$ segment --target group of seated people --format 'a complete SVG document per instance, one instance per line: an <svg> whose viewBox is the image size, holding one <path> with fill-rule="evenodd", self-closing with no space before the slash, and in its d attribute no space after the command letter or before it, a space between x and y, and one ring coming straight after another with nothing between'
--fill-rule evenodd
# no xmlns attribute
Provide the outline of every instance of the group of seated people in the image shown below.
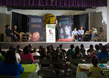
<svg viewBox="0 0 109 78"><path fill-rule="evenodd" d="M63 48L63 44L60 44L55 50L53 46L54 45L50 45L45 48L43 46L39 46L39 50L34 49L33 51L32 46L31 44L30 44L24 47L22 52L21 48L20 50L20 45L16 46L18 47L12 46L10 46L9 50L6 52L2 51L2 44L0 47L0 76L4 75L15 76L17 78L19 78L19 75L24 72L24 70L21 64L19 64L21 60L31 60L34 65L34 60L33 56L40 56L40 60L43 59L49 59L56 62L60 59L61 59L71 62L66 65L67 67L65 68L69 67L73 69L76 69L78 65L77 64L73 64L72 61L75 59L85 59L87 61L89 59L93 60L92 59L93 56L94 61L91 61L95 63L92 63L96 65L93 66L98 67L97 65L99 61L103 58L109 58L109 45L107 44L108 45L103 45L100 43L95 45L95 49L94 50L93 45L90 45L89 49L86 52L86 49L85 49L83 44L80 45L80 47L78 46L75 47L72 43L70 46L70 50L69 48L67 51L64 49ZM56 68L63 68L63 66L57 65L53 66ZM87 70L89 77L93 73L90 69L88 72ZM41 65L42 67L46 67L50 65ZM59 75L59 71L56 71L56 74ZM101 68L99 73L102 72ZM67 70L66 68L65 73ZM96 61L96 63L94 62ZM76 70L75 71L76 73Z"/></svg>
<svg viewBox="0 0 109 78"><path fill-rule="evenodd" d="M101 41L103 41L104 37L103 39L104 35L103 37L104 32L103 34L103 28L101 26L97 32L97 29L95 27L91 26L91 30L90 31L86 31L87 34L89 35L88 40L91 41L89 40L94 41L94 38L98 36L99 33L100 35ZM84 34L84 30L82 26L77 32L77 29L75 27L74 30L72 32L72 37L73 41L83 41L83 37L85 33Z"/></svg>
<svg viewBox="0 0 109 78"><path fill-rule="evenodd" d="M17 31L17 26L15 24L14 27L13 32L10 28L10 25L6 25L5 28L6 28L5 31L6 36L7 36L11 37L13 41L18 42L18 41L22 42L22 34ZM19 36L19 40L18 38Z"/></svg>

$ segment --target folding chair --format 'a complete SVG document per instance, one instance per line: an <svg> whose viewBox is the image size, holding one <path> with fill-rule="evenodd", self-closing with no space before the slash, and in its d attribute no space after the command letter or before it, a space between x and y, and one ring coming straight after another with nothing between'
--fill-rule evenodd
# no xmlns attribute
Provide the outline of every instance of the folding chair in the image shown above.
<svg viewBox="0 0 109 78"><path fill-rule="evenodd" d="M109 62L109 58L102 58L100 62L101 63L107 63L108 60Z"/></svg>
<svg viewBox="0 0 109 78"><path fill-rule="evenodd" d="M38 77L39 78L39 76L42 76L44 78L56 78L56 76L55 71L48 69L42 69L40 70L39 70L37 74L38 74Z"/></svg>
<svg viewBox="0 0 109 78"><path fill-rule="evenodd" d="M21 60L20 63L23 64L32 64L32 60Z"/></svg>
<svg viewBox="0 0 109 78"><path fill-rule="evenodd" d="M11 76L0 76L0 78L15 78L17 77Z"/></svg>

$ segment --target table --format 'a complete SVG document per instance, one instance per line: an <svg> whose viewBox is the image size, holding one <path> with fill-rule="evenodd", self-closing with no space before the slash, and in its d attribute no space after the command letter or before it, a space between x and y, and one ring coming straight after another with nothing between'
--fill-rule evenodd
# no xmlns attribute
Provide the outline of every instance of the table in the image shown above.
<svg viewBox="0 0 109 78"><path fill-rule="evenodd" d="M38 78L37 72L39 71L37 70L41 70L40 69L38 64L22 64L23 68L24 68L24 72L20 75L20 78Z"/></svg>
<svg viewBox="0 0 109 78"><path fill-rule="evenodd" d="M76 78L88 78L86 71L80 71L82 72L78 71L78 67L79 68L78 66L76 73ZM100 78L107 78L105 77L109 76L109 69L103 68L102 68L104 72L105 75L103 76L100 75ZM88 65L93 66L90 64L85 64ZM81 65L83 64L78 64ZM106 65L105 63L104 65Z"/></svg>

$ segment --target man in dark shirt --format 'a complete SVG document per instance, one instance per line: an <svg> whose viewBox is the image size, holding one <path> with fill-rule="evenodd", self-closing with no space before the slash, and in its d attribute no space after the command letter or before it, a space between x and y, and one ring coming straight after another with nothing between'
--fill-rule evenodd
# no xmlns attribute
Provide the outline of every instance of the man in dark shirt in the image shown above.
<svg viewBox="0 0 109 78"><path fill-rule="evenodd" d="M18 42L17 39L16 35L14 34L13 33L10 29L10 27L11 26L7 25L4 27L6 28L5 31L6 35L11 37L15 42Z"/></svg>

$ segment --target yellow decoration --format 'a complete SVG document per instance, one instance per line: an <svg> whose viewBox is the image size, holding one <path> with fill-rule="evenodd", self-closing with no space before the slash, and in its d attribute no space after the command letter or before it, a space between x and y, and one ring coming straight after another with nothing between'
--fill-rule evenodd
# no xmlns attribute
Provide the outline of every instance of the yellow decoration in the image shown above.
<svg viewBox="0 0 109 78"><path fill-rule="evenodd" d="M46 14L44 17L44 21L43 19L44 23L44 27L46 27L46 24L54 24L56 19L57 18L53 15L51 14Z"/></svg>

